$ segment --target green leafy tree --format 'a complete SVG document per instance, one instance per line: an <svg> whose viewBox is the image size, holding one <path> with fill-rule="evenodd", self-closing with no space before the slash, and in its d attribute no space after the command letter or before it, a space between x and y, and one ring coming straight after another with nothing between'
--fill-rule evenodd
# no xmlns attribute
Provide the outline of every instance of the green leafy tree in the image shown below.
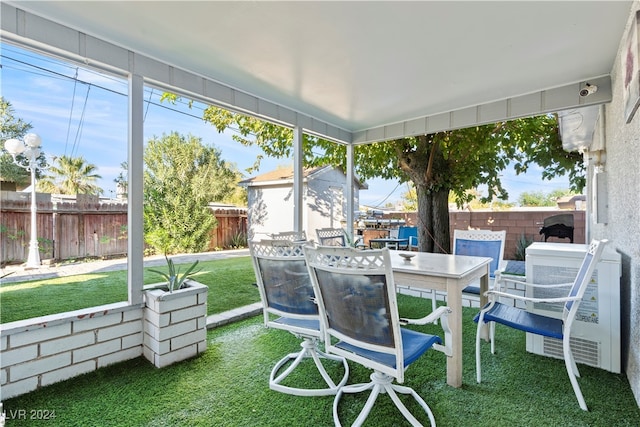
<svg viewBox="0 0 640 427"><path fill-rule="evenodd" d="M547 193L541 191L529 192L525 192L521 193L518 199L519 206L535 207L556 206L558 198L572 194L571 190L554 190L554 191Z"/></svg>
<svg viewBox="0 0 640 427"><path fill-rule="evenodd" d="M543 115L498 123L356 146L354 150L356 172L361 179L377 177L412 182L416 191L420 251L450 253L448 197L451 191L459 207L474 197L468 190L484 184L489 188L488 194L480 201L489 202L495 197L508 201L508 194L501 184L501 174L511 163L517 174L526 172L531 163L544 167L542 179L568 174L572 188L579 191L585 186L584 167L581 154L564 152L559 135L556 115ZM291 130L255 118L233 113L217 107L207 107L202 117L221 132L230 127L236 128L240 132L232 137L244 145L256 144L261 147L266 155L277 157L291 156L292 134ZM346 147L305 134L302 148L304 165L313 166L328 164L346 167ZM175 100L175 95L167 94L165 99Z"/></svg>
<svg viewBox="0 0 640 427"><path fill-rule="evenodd" d="M206 250L208 245L211 231L216 223L208 204L211 202L223 200L234 192L236 180L236 173L228 163L221 159L221 152L213 146L205 146L199 138L190 135L185 137L174 132L148 141L144 154L145 171L144 176L144 215L145 241L161 253L194 252Z"/></svg>
<svg viewBox="0 0 640 427"><path fill-rule="evenodd" d="M47 169L46 174L38 183L38 188L42 191L53 193L72 195L79 194L86 194L99 195L104 191L94 183L102 177L96 173L97 167L93 164L89 163L82 157L73 157L64 155L59 157L54 158L54 164Z"/></svg>
<svg viewBox="0 0 640 427"><path fill-rule="evenodd" d="M32 125L23 121L21 118L16 118L14 110L10 103L4 97L0 97L0 141L2 146L0 160L0 181L14 182L21 187L30 185L30 173L25 169L15 164L12 157L4 148L4 142L8 139L14 138L21 139L31 130ZM36 171L37 178L41 177L41 170L46 164L46 160L44 152L41 153L37 160L39 167ZM18 155L16 160L26 164L26 160L23 155Z"/></svg>

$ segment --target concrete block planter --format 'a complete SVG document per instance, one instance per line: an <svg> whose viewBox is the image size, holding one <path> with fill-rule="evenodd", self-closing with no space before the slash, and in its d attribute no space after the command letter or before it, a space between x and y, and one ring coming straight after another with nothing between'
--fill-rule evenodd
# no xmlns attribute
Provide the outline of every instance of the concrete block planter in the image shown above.
<svg viewBox="0 0 640 427"><path fill-rule="evenodd" d="M195 356L205 351L207 346L206 335L206 326L208 287L193 280L187 280L184 288L170 292L162 288L162 284L150 285L145 288L143 355L156 366L160 368Z"/></svg>

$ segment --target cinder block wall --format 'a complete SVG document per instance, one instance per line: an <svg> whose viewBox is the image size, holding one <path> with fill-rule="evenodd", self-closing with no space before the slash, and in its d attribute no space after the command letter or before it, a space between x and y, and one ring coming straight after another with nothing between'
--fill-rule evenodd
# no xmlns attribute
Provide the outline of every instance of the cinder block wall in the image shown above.
<svg viewBox="0 0 640 427"><path fill-rule="evenodd" d="M116 303L76 311L2 324L0 331L0 350L2 354L0 362L0 373L1 399L3 400L32 391L44 386L86 373L111 364L142 356L143 330L143 305L131 306L126 303Z"/></svg>
<svg viewBox="0 0 640 427"><path fill-rule="evenodd" d="M514 259L517 241L522 234L535 241L544 241L539 232L545 218L559 214L571 213L574 218L574 243L585 243L585 233L586 227L584 210L536 210L521 211L450 211L450 224L451 238L453 238L453 230L475 228L475 229L502 230L507 230L505 246L504 259ZM417 216L415 212L410 213L399 213L385 214L384 218L403 218L408 225L417 225ZM553 237L548 242L569 242L569 239L560 239Z"/></svg>

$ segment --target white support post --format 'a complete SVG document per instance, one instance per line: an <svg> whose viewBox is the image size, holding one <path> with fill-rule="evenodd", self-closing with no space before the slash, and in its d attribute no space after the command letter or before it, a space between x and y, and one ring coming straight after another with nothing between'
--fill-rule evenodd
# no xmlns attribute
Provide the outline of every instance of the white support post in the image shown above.
<svg viewBox="0 0 640 427"><path fill-rule="evenodd" d="M304 206L303 185L304 178L303 171L303 150L302 146L303 142L303 128L298 126L293 129L293 166L294 174L293 178L294 222L294 231L301 232L303 228L303 204Z"/></svg>
<svg viewBox="0 0 640 427"><path fill-rule="evenodd" d="M144 80L142 76L130 74L129 79L129 94L128 98L129 104L128 129L128 260L128 280L129 304L138 304L143 302L144 235L143 230L143 114L144 88Z"/></svg>
<svg viewBox="0 0 640 427"><path fill-rule="evenodd" d="M346 214L347 228L347 233L350 239L354 239L354 222L355 210L354 189L355 183L354 160L354 147L352 144L348 144L346 150L347 157L346 174L346 185L347 183L346 192L347 210Z"/></svg>

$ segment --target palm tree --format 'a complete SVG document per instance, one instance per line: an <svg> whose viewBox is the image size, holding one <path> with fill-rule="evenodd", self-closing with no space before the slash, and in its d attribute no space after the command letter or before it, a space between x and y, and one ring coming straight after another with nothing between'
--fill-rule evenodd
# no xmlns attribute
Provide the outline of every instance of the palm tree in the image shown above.
<svg viewBox="0 0 640 427"><path fill-rule="evenodd" d="M102 177L95 173L97 167L93 164L87 163L83 157L72 157L64 155L54 159L55 164L48 169L48 174L42 180L38 182L38 188L43 191L47 192L72 195L75 194L87 194L100 195L104 190L94 183Z"/></svg>

